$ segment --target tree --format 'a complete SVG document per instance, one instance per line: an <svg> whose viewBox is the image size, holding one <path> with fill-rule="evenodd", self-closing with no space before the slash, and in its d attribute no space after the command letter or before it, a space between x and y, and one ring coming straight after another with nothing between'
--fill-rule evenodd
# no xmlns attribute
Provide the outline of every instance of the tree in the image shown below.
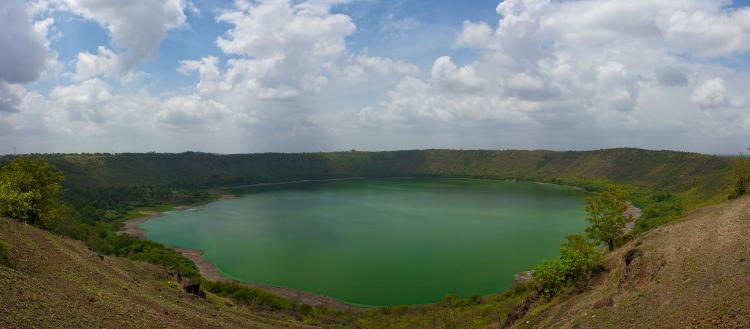
<svg viewBox="0 0 750 329"><path fill-rule="evenodd" d="M43 160L36 160L26 157L19 157L0 169L0 216L13 218L33 224L41 224L43 220L51 219L61 212L63 207L61 200L62 190L61 183L64 178L63 174Z"/></svg>
<svg viewBox="0 0 750 329"><path fill-rule="evenodd" d="M591 225L585 229L589 237L598 242L606 244L609 250L613 250L622 239L623 235L623 230L627 221L623 213L627 210L627 202L628 196L626 191L622 188L616 185L609 185L604 191L597 192L586 200L587 220Z"/></svg>

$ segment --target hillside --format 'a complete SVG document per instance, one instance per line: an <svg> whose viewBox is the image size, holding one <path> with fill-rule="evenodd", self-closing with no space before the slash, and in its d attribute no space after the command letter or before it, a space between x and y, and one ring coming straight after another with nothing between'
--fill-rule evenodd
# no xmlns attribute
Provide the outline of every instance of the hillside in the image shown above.
<svg viewBox="0 0 750 329"><path fill-rule="evenodd" d="M0 241L9 251L15 270L0 265L0 328L195 328L315 328L303 324L283 314L256 311L240 306L229 306L228 301L215 298L211 301L183 292L172 276L162 267L116 257L100 256L86 248L83 243L58 236L31 226L2 219L0 223Z"/></svg>
<svg viewBox="0 0 750 329"><path fill-rule="evenodd" d="M745 328L750 326L750 231L750 196L693 211L683 221L661 227L646 233L608 255L604 263L606 271L581 293L562 297L547 305L539 306L515 325L519 328Z"/></svg>
<svg viewBox="0 0 750 329"><path fill-rule="evenodd" d="M702 187L700 194L708 195L726 186L726 172L729 162L727 158L693 153L634 149L609 149L593 151L529 151L513 150L495 151L451 150L425 150L378 152L345 152L284 154L278 153L221 155L191 152L176 154L145 153L139 154L62 154L42 156L65 174L67 188L101 188L168 185L173 186L218 186L287 180L359 176L376 177L399 176L451 176L501 178L515 178L540 181L557 181L580 184L592 180L604 180L648 188L655 188L675 192L687 191L696 186Z"/></svg>

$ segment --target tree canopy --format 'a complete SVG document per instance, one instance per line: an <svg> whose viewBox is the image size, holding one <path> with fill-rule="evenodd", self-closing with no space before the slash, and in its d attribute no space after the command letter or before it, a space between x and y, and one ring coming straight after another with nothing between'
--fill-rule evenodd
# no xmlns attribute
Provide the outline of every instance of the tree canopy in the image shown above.
<svg viewBox="0 0 750 329"><path fill-rule="evenodd" d="M627 209L628 194L622 187L615 185L608 185L603 191L597 192L586 200L587 220L591 225L585 229L589 237L598 242L606 244L609 250L613 250L621 241L624 234L623 231L625 227L627 220L624 213Z"/></svg>
<svg viewBox="0 0 750 329"><path fill-rule="evenodd" d="M36 160L26 157L20 157L0 168L0 216L13 218L34 224L38 224L42 221L53 218L62 206L61 198L62 194L61 184L64 178L63 174L43 160Z"/></svg>

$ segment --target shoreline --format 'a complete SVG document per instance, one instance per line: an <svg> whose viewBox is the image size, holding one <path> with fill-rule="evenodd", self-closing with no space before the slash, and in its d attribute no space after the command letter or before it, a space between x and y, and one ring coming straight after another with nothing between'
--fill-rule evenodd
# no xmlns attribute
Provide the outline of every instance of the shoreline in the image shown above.
<svg viewBox="0 0 750 329"><path fill-rule="evenodd" d="M323 305L346 311L362 311L368 308L367 306L360 306L344 302L329 296L312 293L287 287L256 283L239 281L222 274L214 264L203 257L203 250L178 247L171 248L195 263L203 277L212 281L226 281L235 282L252 288L264 290L295 301L315 306ZM218 199L199 204L176 206L172 210L162 211L143 211L144 216L126 220L122 222L123 226L116 234L128 234L142 240L147 240L144 229L140 229L140 225L155 217L159 217L168 211L172 211L194 209L215 201L235 199L240 197L234 194L218 192ZM218 188L214 191L223 191L244 188L314 182L357 180L372 179L367 177L344 177L340 178L300 180L277 182L250 184ZM509 179L475 178L467 177L444 177L451 179L476 180L516 181ZM401 176L382 178L383 179L409 179L418 177ZM541 182L532 183L565 186L584 190L580 187Z"/></svg>
<svg viewBox="0 0 750 329"><path fill-rule="evenodd" d="M332 297L286 287L259 283L245 282L233 279L221 273L218 268L214 264L203 257L204 252L202 250L176 247L173 249L192 261L196 264L201 274L207 279L213 281L224 281L235 282L249 287L266 291L295 301L304 303L313 306L326 306L348 311L360 311L366 309L364 307L353 305L339 300Z"/></svg>
<svg viewBox="0 0 750 329"><path fill-rule="evenodd" d="M366 307L349 304L329 296L321 295L313 293L281 286L239 281L226 276L220 272L218 268L214 264L203 257L204 252L202 250L178 247L171 248L178 252L195 263L198 268L201 275L205 278L212 281L226 281L235 282L253 288L262 290L273 293L282 297L313 306L326 306L347 311L363 311ZM141 240L147 240L144 230L140 228L140 225L153 218L163 215L167 211L143 211L144 216L126 220L122 222L123 227L115 233L120 234L127 234L132 236ZM204 204L175 206L171 211L193 209L203 206ZM219 199L212 201L235 199L239 197L233 194L218 193Z"/></svg>

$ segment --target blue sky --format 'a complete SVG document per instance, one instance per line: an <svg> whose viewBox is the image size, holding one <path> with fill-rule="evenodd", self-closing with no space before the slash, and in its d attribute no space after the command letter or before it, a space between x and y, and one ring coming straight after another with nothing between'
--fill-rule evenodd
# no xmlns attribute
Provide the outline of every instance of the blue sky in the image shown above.
<svg viewBox="0 0 750 329"><path fill-rule="evenodd" d="M88 0L10 0L2 3L0 47L13 50L0 55L0 141L28 152L137 151L176 151L194 150L225 153L269 151L374 150L414 148L512 148L589 149L626 146L686 150L713 153L734 153L750 141L750 99L744 94L750 83L750 1L652 0L619 1L483 0L468 1L366 0Z"/></svg>

